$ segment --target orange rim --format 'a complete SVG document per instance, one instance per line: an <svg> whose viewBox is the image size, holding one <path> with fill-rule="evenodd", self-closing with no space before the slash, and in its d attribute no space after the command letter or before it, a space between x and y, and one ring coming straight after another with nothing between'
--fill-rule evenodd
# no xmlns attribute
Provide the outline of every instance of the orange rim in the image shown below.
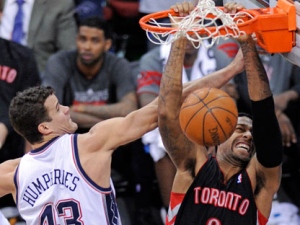
<svg viewBox="0 0 300 225"><path fill-rule="evenodd" d="M172 32L176 32L176 28L168 27L163 27L150 24L151 19L157 20L158 19L165 18L169 17L169 15L173 16L177 16L179 14L172 10L164 10L166 11L162 11L154 13L149 14L145 16L140 19L139 23L142 29L143 29L150 32L161 33ZM255 31L249 25L253 24L258 18L259 17L259 13L257 11L244 9L243 11L251 15L253 18L250 17L245 14L245 18L241 19L244 21L241 23L237 24L238 28L246 32L247 33L251 33ZM225 28L221 28L218 30L220 34L228 33L229 32L230 34L230 31L223 29ZM212 26L213 27L207 27L206 29L211 32L214 32L217 28ZM207 33L207 31L203 30L197 30L198 33ZM211 15L206 18L215 18L215 16L211 14ZM223 9L223 7L219 7L217 8Z"/></svg>
<svg viewBox="0 0 300 225"><path fill-rule="evenodd" d="M257 43L263 48L270 53L281 53L290 52L296 44L296 36L295 36L297 27L296 22L296 9L295 5L287 0L278 0L276 7L272 8L244 9L245 13L245 17L241 18L241 22L237 24L238 29L245 32L247 34L255 33L257 38ZM168 27L162 27L149 23L151 19L158 20L156 19L166 18L170 15L175 16L179 14L172 10L166 10L144 16L140 19L139 23L142 29L152 33L165 34L176 33L176 28ZM211 26L201 30L192 30L187 32L189 35L196 32L202 34L207 34L214 37L227 35L228 34L235 34L235 30L231 30L230 27L215 27ZM215 18L212 14L209 18ZM224 7L217 7L222 9ZM253 17L252 19L249 14Z"/></svg>

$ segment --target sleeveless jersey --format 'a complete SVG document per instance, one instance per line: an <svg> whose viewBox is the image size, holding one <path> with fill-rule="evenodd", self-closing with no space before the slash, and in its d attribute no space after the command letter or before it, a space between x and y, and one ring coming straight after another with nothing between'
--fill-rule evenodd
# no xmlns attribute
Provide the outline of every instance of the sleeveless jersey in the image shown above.
<svg viewBox="0 0 300 225"><path fill-rule="evenodd" d="M216 159L210 155L207 161L200 170L186 194L181 204L175 221L175 225L255 225L265 225L267 221L257 210L249 177L245 169L241 171L230 178L227 183L224 183L224 175L220 169Z"/></svg>
<svg viewBox="0 0 300 225"><path fill-rule="evenodd" d="M112 182L110 188L103 188L99 186L90 179L84 171L80 163L79 158L77 144L77 134L71 135L67 134L52 140L40 148L34 150L23 156L15 175L15 181L17 193L16 201L20 214L28 225L54 225L58 224L63 225L121 225L120 216L116 205L115 192Z"/></svg>

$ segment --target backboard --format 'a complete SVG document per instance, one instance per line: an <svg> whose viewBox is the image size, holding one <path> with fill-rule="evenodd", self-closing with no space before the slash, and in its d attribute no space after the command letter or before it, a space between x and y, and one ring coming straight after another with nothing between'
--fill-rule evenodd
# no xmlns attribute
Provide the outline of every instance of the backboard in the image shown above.
<svg viewBox="0 0 300 225"><path fill-rule="evenodd" d="M275 7L278 1L274 0L236 0L234 1L243 5L248 9L258 8ZM291 51L292 52L282 54L286 59L292 63L297 65L300 66L300 32L298 31L297 31L295 35L296 44ZM296 10L296 20L297 30L299 30L300 30L300 4L298 1L294 1L294 3ZM228 3L226 2L231 2L231 0L223 0L223 4Z"/></svg>

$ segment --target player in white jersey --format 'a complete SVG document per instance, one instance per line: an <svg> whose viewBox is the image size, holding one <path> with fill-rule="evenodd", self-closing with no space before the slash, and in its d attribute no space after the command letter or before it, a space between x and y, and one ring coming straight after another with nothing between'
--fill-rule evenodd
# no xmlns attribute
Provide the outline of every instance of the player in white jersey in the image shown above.
<svg viewBox="0 0 300 225"><path fill-rule="evenodd" d="M74 224L109 225L121 225L121 219L116 205L114 189L111 179L111 159L113 151L119 146L139 138L146 132L157 126L157 102L155 101L149 106L133 112L125 117L115 118L101 122L92 127L89 132L82 134L74 134L78 126L70 119L69 107L60 105L53 89L49 87L34 87L21 92L12 101L9 109L11 122L15 130L30 142L34 149L20 159L5 162L0 165L0 197L11 192L17 204L20 214L25 221L27 225L53 225L58 224L63 225Z"/></svg>
<svg viewBox="0 0 300 225"><path fill-rule="evenodd" d="M26 221L26 225L53 225L57 224L64 225L72 224L99 225L122 225L115 200L114 188L111 179L111 161L113 152L116 148L139 138L147 132L157 127L157 99L138 110L132 112L125 117L113 118L98 123L85 134L74 134L78 126L70 119L69 107L60 105L53 89L49 87L32 87L20 93L12 100L9 111L11 123L16 131L22 135L32 146L33 150L20 159L10 160L0 164L0 197L8 194L12 194L16 202L21 215ZM238 53L235 59L226 67L200 79L185 84L182 99L184 100L187 95L199 88L206 87L214 87L219 88L243 70L242 54Z"/></svg>
<svg viewBox="0 0 300 225"><path fill-rule="evenodd" d="M108 187L101 187L90 179L83 169L80 161L77 143L77 134L65 135L53 139L43 146L32 151L23 157L17 170L16 181L16 185L18 192L16 201L24 220L29 221L33 224L84 224L84 221L89 221L89 224L99 224L99 221L103 221L103 224L121 224L120 218L115 199L115 196L112 181ZM54 212L57 212L57 218Z"/></svg>

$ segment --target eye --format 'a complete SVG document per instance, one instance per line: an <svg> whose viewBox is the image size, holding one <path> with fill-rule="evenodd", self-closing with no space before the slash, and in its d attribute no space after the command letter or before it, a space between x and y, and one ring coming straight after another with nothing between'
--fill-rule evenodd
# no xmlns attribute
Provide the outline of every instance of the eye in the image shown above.
<svg viewBox="0 0 300 225"><path fill-rule="evenodd" d="M95 44L99 43L99 39L94 39L91 41Z"/></svg>
<svg viewBox="0 0 300 225"><path fill-rule="evenodd" d="M246 130L241 126L237 126L236 129L237 132L244 132Z"/></svg>
<svg viewBox="0 0 300 225"><path fill-rule="evenodd" d="M80 36L79 39L80 42L85 42L86 38L84 36Z"/></svg>

